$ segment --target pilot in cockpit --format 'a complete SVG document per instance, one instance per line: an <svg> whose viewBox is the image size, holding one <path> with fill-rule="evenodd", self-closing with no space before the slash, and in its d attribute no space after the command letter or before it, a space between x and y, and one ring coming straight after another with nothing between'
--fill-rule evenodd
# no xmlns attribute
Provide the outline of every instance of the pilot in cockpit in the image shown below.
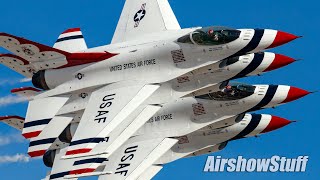
<svg viewBox="0 0 320 180"><path fill-rule="evenodd" d="M219 33L214 31L215 30L212 29L208 30L208 36L215 41L219 41Z"/></svg>
<svg viewBox="0 0 320 180"><path fill-rule="evenodd" d="M221 90L216 92L214 92L207 94L199 96L196 96L196 98L207 99L215 100L219 101L223 101L236 100L244 98L254 94L255 90L255 86L243 84L244 83L231 82Z"/></svg>
<svg viewBox="0 0 320 180"><path fill-rule="evenodd" d="M222 92L228 94L232 93L233 90L231 85L227 85L226 87L221 90Z"/></svg>

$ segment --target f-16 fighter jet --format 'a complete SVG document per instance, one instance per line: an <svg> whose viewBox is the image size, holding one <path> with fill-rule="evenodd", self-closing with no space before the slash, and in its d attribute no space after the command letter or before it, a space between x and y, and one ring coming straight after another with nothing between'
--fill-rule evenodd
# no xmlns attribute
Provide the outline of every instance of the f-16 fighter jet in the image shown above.
<svg viewBox="0 0 320 180"><path fill-rule="evenodd" d="M80 28L68 29L61 34L53 47L34 42L23 38L5 33L0 33L0 46L13 53L0 55L0 62L19 73L32 79L32 83L36 88L19 88L11 91L16 94L30 98L26 118L11 116L2 118L3 122L23 130L21 135L30 140L28 153L32 158L49 154L55 158L49 179L78 178L84 176L113 174L117 172L100 170L104 161L113 157L138 135L141 128L147 128L153 135L152 143L142 140L140 146L148 147L141 150L147 161L131 159L139 171L134 171L134 176L125 175L120 179L134 179L139 177L143 171L153 166L160 157L174 146L180 140L171 137L185 136L210 124L214 129L232 125L246 112L280 105L302 97L310 93L301 89L288 86L268 85L251 85L228 83L232 80L252 75L258 75L279 68L295 61L290 57L261 51L282 45L299 37L294 35L280 31L268 29L238 29L218 26L187 28L182 30L167 0L127 0L111 43L107 45L88 49ZM147 122L171 118L173 123L167 126L168 133L158 132L157 128L148 126ZM178 123L188 123L191 128L181 128ZM168 111L175 111L177 115L173 119ZM132 153L137 151L133 148L124 151ZM160 116L154 116L161 112L168 112Z"/></svg>
<svg viewBox="0 0 320 180"><path fill-rule="evenodd" d="M171 137L176 139L176 143L165 154L155 154L155 149L161 149L164 145L155 147L161 135L154 137L154 129L146 127L157 123L157 132L166 133L168 125L176 124L173 117L177 114L173 113L173 115L168 116L158 121L150 120L134 137L129 140L115 153L107 160L106 158L92 158L73 162L79 167L88 163L96 163L101 164L97 171L104 171L99 173L100 175L99 180L108 179L150 179L162 169L164 164L177 160L181 158L192 157L210 153L217 152L223 149L227 146L228 142L244 138L256 136L278 129L293 122L285 119L274 116L262 114L245 114L230 118L226 121L230 122L237 121L232 126L220 123L221 127L217 126L217 123L210 124L185 136L175 137ZM71 178L76 171L66 170L67 162L62 162L60 158L64 155L66 148L51 150L47 151L43 158L45 166L54 167L50 175L45 179L58 179L62 177ZM136 166L148 163L145 159L156 155L158 158L153 164L146 169ZM18 117L7 117L14 121ZM86 169L87 172L91 172L93 169ZM60 169L60 173L55 172ZM133 162L141 162L140 164ZM185 123L180 124L185 126Z"/></svg>
<svg viewBox="0 0 320 180"><path fill-rule="evenodd" d="M167 103L152 117L129 139L122 144L121 141L126 134L127 129L118 137L119 139L108 146L108 142L100 141L93 151L102 152L109 152L109 154L89 155L85 157L77 157L69 159L64 159L64 156L68 153L69 145L79 126L79 122L73 122L61 133L58 139L55 139L56 146L51 146L50 150L46 151L43 158L46 165L53 168L48 179L71 178L77 178L85 176L98 175L114 179L135 179L141 176L145 178L144 169L136 170L142 163L148 170L153 168L154 164L160 170L163 164L194 154L195 155L215 150L217 151L228 141L240 138L246 136L252 136L272 130L288 123L278 118L265 115L244 115L244 112L252 111L270 107L274 107L300 98L308 94L309 92L293 87L278 85L257 85L253 86L240 83L229 83L230 91L223 90L199 96L181 98L174 102ZM201 142L199 135L210 129L218 131L223 130L229 132L216 138L216 143L212 144L212 137L208 135L209 139L204 138ZM2 120L12 126L22 130L23 124L23 118L13 117L3 117ZM42 140L30 142L30 149L41 149L47 146L48 142ZM133 156L127 163L127 167L120 167L121 171L117 171L111 168L115 168L119 170L120 162L119 158L127 155ZM197 139L192 142L194 136ZM163 146L169 144L169 148ZM166 151L160 151L163 147ZM150 158L148 162L143 160ZM132 148L132 152L128 150Z"/></svg>

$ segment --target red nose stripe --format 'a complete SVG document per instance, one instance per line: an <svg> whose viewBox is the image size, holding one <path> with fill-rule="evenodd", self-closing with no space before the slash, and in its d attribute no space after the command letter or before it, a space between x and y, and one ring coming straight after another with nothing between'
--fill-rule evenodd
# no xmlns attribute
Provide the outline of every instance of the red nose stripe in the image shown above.
<svg viewBox="0 0 320 180"><path fill-rule="evenodd" d="M285 103L293 101L303 97L311 93L309 92L299 88L294 87L290 87L290 89L288 93L287 98L281 103Z"/></svg>
<svg viewBox="0 0 320 180"><path fill-rule="evenodd" d="M280 31L278 31L276 36L273 42L268 48L272 48L285 44L298 38L299 38L298 36L284 32Z"/></svg>
<svg viewBox="0 0 320 180"><path fill-rule="evenodd" d="M275 54L275 58L268 68L265 70L263 71L265 72L277 69L283 67L292 63L295 61L294 59L287 56L286 56L279 54Z"/></svg>
<svg viewBox="0 0 320 180"><path fill-rule="evenodd" d="M276 130L277 129L281 128L291 123L291 121L287 120L286 119L275 116L272 116L270 123L268 125L261 133L265 133Z"/></svg>

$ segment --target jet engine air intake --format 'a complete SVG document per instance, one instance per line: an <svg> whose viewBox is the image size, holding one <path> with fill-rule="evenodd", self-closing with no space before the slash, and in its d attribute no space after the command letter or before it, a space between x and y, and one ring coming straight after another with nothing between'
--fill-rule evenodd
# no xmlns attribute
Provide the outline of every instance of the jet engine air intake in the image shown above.
<svg viewBox="0 0 320 180"><path fill-rule="evenodd" d="M228 141L221 143L218 148L220 150L222 150L227 146L228 142Z"/></svg>
<svg viewBox="0 0 320 180"><path fill-rule="evenodd" d="M245 113L241 113L243 114L238 115L236 119L235 120L236 124L237 123L241 122L245 115Z"/></svg>
<svg viewBox="0 0 320 180"><path fill-rule="evenodd" d="M222 60L220 64L219 63L219 68L223 68L230 65L235 63L239 61L240 56L235 56L237 57L232 57Z"/></svg>
<svg viewBox="0 0 320 180"><path fill-rule="evenodd" d="M229 84L229 81L224 81L220 84L219 89L222 90Z"/></svg>

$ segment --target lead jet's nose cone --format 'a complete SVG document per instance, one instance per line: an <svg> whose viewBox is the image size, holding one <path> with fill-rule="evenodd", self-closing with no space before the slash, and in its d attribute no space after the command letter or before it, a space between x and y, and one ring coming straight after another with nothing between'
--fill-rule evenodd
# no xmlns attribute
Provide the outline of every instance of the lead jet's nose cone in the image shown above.
<svg viewBox="0 0 320 180"><path fill-rule="evenodd" d="M279 54L275 54L275 58L269 67L265 70L263 71L265 72L270 71L283 67L292 63L296 61L293 58Z"/></svg>
<svg viewBox="0 0 320 180"><path fill-rule="evenodd" d="M276 130L277 129L281 128L293 122L286 119L275 116L272 116L272 117L268 125L267 126L261 133L265 133Z"/></svg>
<svg viewBox="0 0 320 180"><path fill-rule="evenodd" d="M294 87L290 87L288 94L286 98L282 103L285 103L293 101L303 97L311 93L307 91L299 88Z"/></svg>
<svg viewBox="0 0 320 180"><path fill-rule="evenodd" d="M300 37L301 36L298 36L288 33L280 31L277 31L277 34L273 42L268 48L272 48L285 44L294 40Z"/></svg>

